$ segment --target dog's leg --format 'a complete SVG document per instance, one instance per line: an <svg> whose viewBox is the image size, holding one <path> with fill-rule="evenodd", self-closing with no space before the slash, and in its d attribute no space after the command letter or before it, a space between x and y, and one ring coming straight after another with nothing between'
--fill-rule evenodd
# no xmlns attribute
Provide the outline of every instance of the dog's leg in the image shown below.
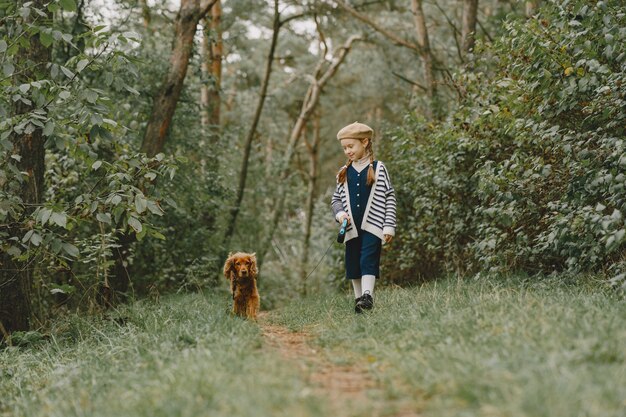
<svg viewBox="0 0 626 417"><path fill-rule="evenodd" d="M247 312L246 313L246 308L245 303L243 303L239 300L236 299L234 303L234 311L237 316L245 317Z"/></svg>
<svg viewBox="0 0 626 417"><path fill-rule="evenodd" d="M255 297L249 300L247 308L247 316L252 319L256 321L259 308L259 299Z"/></svg>

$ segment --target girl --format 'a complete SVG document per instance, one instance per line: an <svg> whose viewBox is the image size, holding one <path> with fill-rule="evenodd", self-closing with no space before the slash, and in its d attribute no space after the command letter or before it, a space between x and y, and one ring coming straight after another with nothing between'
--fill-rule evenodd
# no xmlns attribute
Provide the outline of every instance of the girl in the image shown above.
<svg viewBox="0 0 626 417"><path fill-rule="evenodd" d="M373 293L375 280L379 275L379 268L382 242L389 243L395 234L396 222L396 204L395 193L390 181L389 175L382 161L375 161L372 146L373 130L367 125L356 122L341 129L337 135L348 161L338 172L336 189L332 197L331 204L337 222L348 220L344 242L346 246L345 258L346 276L352 283L355 296L355 312L359 313L373 308Z"/></svg>

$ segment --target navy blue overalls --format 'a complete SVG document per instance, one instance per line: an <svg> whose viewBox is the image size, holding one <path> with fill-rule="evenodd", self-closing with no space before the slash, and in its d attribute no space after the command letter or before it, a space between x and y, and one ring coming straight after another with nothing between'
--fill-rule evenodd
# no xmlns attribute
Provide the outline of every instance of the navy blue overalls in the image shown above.
<svg viewBox="0 0 626 417"><path fill-rule="evenodd" d="M361 226L371 191L372 186L367 186L367 178L369 166L358 172L351 164L347 170L347 177L348 189L350 200L350 208L352 212L352 221L358 232L358 237L352 239L346 242L345 262L347 279L359 279L364 275L370 275L379 276L379 268L382 242L377 236L361 229ZM374 169L376 171L377 161L374 161Z"/></svg>

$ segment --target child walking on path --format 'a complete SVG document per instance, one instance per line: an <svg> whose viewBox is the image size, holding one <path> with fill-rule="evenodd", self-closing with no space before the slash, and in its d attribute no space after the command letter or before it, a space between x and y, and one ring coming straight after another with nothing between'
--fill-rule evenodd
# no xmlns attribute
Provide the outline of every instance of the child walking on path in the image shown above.
<svg viewBox="0 0 626 417"><path fill-rule="evenodd" d="M373 130L367 125L356 122L341 129L337 135L348 161L338 172L336 189L332 197L331 204L335 219L339 222L348 219L344 242L346 247L345 258L346 278L352 281L355 297L355 312L359 313L373 308L373 292L376 279L379 275L379 270L382 242L389 243L395 234L396 222L396 204L395 193L385 166L382 162L375 160L372 146Z"/></svg>

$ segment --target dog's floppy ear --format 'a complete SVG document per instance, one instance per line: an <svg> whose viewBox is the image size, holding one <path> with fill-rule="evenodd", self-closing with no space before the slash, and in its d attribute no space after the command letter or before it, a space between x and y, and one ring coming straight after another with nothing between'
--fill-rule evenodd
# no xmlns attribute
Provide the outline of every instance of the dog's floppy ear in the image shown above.
<svg viewBox="0 0 626 417"><path fill-rule="evenodd" d="M230 272L233 267L234 260L232 254L233 256L232 252L230 252L224 266L223 272L226 279L231 279Z"/></svg>
<svg viewBox="0 0 626 417"><path fill-rule="evenodd" d="M256 253L252 253L251 255L250 253L251 267L250 267L252 275L256 278L258 273L257 262Z"/></svg>

